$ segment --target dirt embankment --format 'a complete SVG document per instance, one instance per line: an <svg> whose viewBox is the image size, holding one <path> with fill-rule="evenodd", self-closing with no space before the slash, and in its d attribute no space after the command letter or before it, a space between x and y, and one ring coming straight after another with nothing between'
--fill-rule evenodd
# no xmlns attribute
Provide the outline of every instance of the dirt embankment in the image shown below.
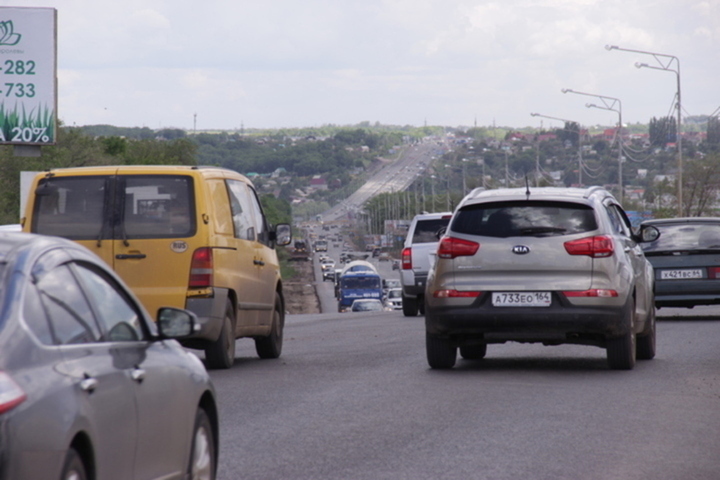
<svg viewBox="0 0 720 480"><path fill-rule="evenodd" d="M302 314L321 313L319 302L315 288L315 280L313 270L313 265L311 261L300 261L294 262L293 266L298 273L295 277L284 282L283 285L283 291L285 299L286 311L290 314Z"/></svg>

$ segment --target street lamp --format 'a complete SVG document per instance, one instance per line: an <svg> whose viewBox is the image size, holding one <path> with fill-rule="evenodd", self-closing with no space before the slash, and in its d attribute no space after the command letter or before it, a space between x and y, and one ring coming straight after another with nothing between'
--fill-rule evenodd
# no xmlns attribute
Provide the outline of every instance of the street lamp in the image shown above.
<svg viewBox="0 0 720 480"><path fill-rule="evenodd" d="M579 175L578 180L578 184L582 186L582 171L583 167L582 156L582 134L579 122L576 122L569 120L561 118L544 115L537 113L531 113L530 115L534 117L539 117L554 120L562 121L566 123L576 123L578 126L578 158L579 166L578 171Z"/></svg>
<svg viewBox="0 0 720 480"><path fill-rule="evenodd" d="M672 72L676 73L677 89L676 95L677 99L676 107L677 113L677 137L678 159L678 184L677 188L678 204L678 215L683 216L683 169L682 146L682 118L681 113L682 109L681 102L680 62L678 57L671 55L639 50L622 48L614 45L606 45L605 48L609 51L615 50L650 55L654 57L659 66L652 66L645 63L635 62L636 68L647 68ZM675 69L670 68L674 60L678 68Z"/></svg>
<svg viewBox="0 0 720 480"><path fill-rule="evenodd" d="M450 175L451 173L449 164L445 164L444 167L445 167L447 183L446 194L446 211L450 211L450 206L451 208L450 201Z"/></svg>
<svg viewBox="0 0 720 480"><path fill-rule="evenodd" d="M622 107L621 100L617 98L595 94L581 92L569 89L561 89L562 93L571 93L594 97L600 99L603 105L586 104L586 108L597 108L612 111L618 113L618 157L619 169L618 178L620 190L619 191L619 200L622 204L624 191L622 175L622 161L623 157L622 138Z"/></svg>
<svg viewBox="0 0 720 480"><path fill-rule="evenodd" d="M462 186L463 198L466 194L467 187L466 182L466 165L468 161L468 159L464 158L462 160Z"/></svg>

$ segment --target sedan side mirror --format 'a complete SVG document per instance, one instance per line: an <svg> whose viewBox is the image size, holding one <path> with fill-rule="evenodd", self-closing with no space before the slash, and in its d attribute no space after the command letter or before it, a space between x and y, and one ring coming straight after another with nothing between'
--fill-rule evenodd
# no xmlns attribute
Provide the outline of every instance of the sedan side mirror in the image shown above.
<svg viewBox="0 0 720 480"><path fill-rule="evenodd" d="M641 226L640 231L639 238L640 236L640 242L644 243L648 243L656 241L661 235L659 230L657 227L650 225L646 226Z"/></svg>
<svg viewBox="0 0 720 480"><path fill-rule="evenodd" d="M171 307L163 307L158 310L157 325L160 338L168 338L175 339L188 337L194 333L197 325L199 327L197 316L192 312L182 309Z"/></svg>

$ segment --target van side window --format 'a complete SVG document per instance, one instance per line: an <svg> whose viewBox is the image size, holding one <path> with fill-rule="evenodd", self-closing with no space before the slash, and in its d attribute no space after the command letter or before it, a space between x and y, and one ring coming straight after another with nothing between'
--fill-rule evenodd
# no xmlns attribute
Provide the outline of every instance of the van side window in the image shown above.
<svg viewBox="0 0 720 480"><path fill-rule="evenodd" d="M258 241L266 245L270 245L269 234L269 229L260 203L256 193L253 188L248 188L251 199L253 219L256 227L257 237Z"/></svg>
<svg viewBox="0 0 720 480"><path fill-rule="evenodd" d="M252 207L245 183L234 180L226 180L233 220L235 235L239 239L256 241L256 233L254 224L252 220Z"/></svg>

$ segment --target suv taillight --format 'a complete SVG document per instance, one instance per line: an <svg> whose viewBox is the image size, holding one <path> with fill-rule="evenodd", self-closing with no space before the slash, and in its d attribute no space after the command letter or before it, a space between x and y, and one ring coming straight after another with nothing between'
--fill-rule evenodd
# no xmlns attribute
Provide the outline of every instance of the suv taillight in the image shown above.
<svg viewBox="0 0 720 480"><path fill-rule="evenodd" d="M407 247L402 250L401 255L402 264L401 266L403 270L411 270L412 268L412 252L411 248Z"/></svg>
<svg viewBox="0 0 720 480"><path fill-rule="evenodd" d="M608 257L612 255L614 251L614 244L611 236L601 235L565 242L564 246L566 250L570 255L586 255L595 258L599 258Z"/></svg>
<svg viewBox="0 0 720 480"><path fill-rule="evenodd" d="M13 380L7 373L0 371L0 414L5 413L23 402L27 397L25 393Z"/></svg>
<svg viewBox="0 0 720 480"><path fill-rule="evenodd" d="M459 256L474 256L480 247L480 243L457 238L445 236L440 240L437 253L438 257L446 259L453 259Z"/></svg>
<svg viewBox="0 0 720 480"><path fill-rule="evenodd" d="M196 250L193 255L190 272L189 285L190 288L206 288L212 286L213 282L213 258L212 249L208 247L204 247Z"/></svg>

